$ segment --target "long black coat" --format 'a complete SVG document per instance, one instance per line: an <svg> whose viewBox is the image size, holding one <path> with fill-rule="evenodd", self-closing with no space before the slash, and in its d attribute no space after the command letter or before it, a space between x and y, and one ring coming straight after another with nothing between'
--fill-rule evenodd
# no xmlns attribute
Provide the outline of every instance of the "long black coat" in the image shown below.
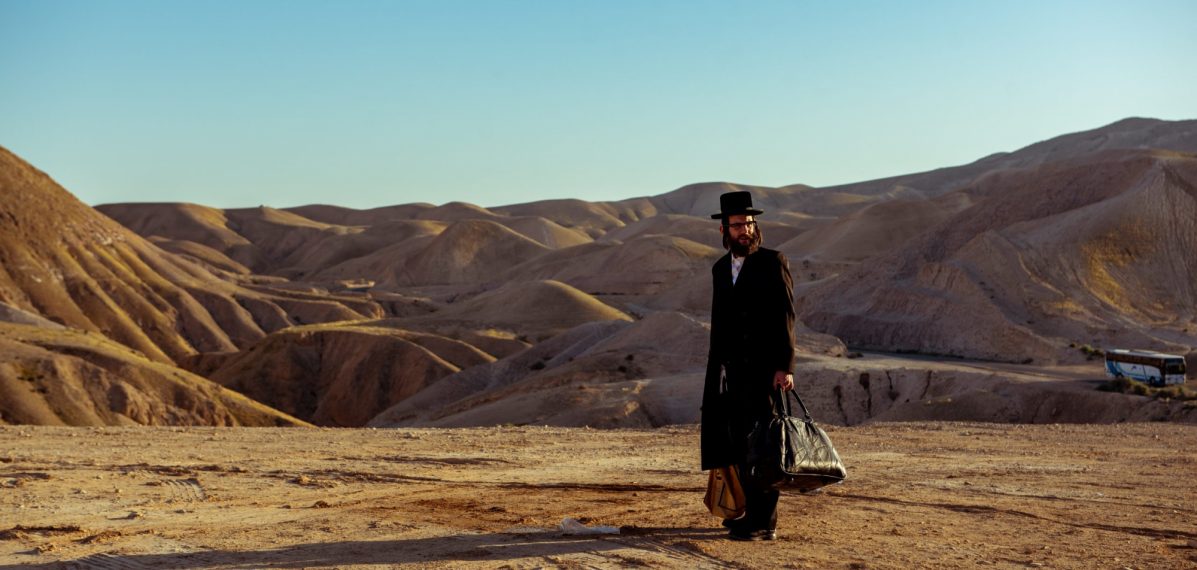
<svg viewBox="0 0 1197 570"><path fill-rule="evenodd" d="M710 346L703 392L701 436L701 463L704 470L738 463L743 459L745 427L758 417L770 414L773 377L776 371L792 372L795 354L793 284L785 254L770 249L760 248L745 259L735 284L731 280L731 255L727 254L718 260L712 268L713 293ZM727 378L727 393L721 394L720 383L724 370Z"/></svg>

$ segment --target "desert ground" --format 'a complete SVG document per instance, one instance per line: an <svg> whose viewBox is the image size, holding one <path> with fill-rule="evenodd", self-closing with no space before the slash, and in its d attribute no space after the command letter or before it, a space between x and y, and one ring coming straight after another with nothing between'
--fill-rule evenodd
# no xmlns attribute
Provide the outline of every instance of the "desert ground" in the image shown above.
<svg viewBox="0 0 1197 570"><path fill-rule="evenodd" d="M224 209L184 203L86 205L35 166L0 147L0 570L12 568L759 568L1197 568L1197 398L1197 122L1131 118L956 166L846 185L762 187L703 181L657 195L602 202L562 199L489 207L460 202L403 204L360 210L328 205ZM698 412L710 334L711 265L724 253L711 217L724 191L752 191L766 245L787 255L795 280L797 383L812 413L828 429L850 470L848 481L817 493L783 497L778 542L734 543L701 504L706 478L698 468ZM1153 349L1186 357L1190 382L1184 388L1104 385L1101 352L1118 347Z"/></svg>
<svg viewBox="0 0 1197 570"><path fill-rule="evenodd" d="M1197 567L1197 510L1194 506L1197 426L1173 423L1016 425L938 422L886 423L827 428L849 468L849 480L812 495L783 493L777 542L731 542L701 502L705 479L697 467L697 427L692 425L645 430L606 430L531 426L449 429L130 427L0 426L0 569L85 568L618 568L1174 568ZM618 534L568 534L560 526L570 517L593 529L616 526Z"/></svg>

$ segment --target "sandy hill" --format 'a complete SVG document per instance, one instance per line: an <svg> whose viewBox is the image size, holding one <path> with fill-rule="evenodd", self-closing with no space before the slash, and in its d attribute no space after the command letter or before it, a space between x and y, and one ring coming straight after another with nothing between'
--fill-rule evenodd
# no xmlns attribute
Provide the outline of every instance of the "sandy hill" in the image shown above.
<svg viewBox="0 0 1197 570"><path fill-rule="evenodd" d="M527 256L530 249L510 244L517 235L554 250L593 241L583 230L567 228L540 216L501 216L471 204L457 202L439 206L408 205L364 211L315 206L280 210L264 207L223 211L184 204L116 204L103 206L104 211L142 235L160 241L175 252L185 254L212 267L239 273L242 265L255 273L321 282L349 279L373 280L383 286L459 282L463 277L436 271L412 273L409 263L430 263L407 258L419 252L408 243L424 236L435 236L450 226L458 226L421 258L442 255L482 269L489 251L502 255L505 247L513 247L512 254ZM322 222L303 217L303 212L329 220L361 222L354 226ZM495 223L510 229L511 233L494 231ZM512 263L500 257L496 263Z"/></svg>
<svg viewBox="0 0 1197 570"><path fill-rule="evenodd" d="M380 288L392 290L399 287L471 283L491 280L511 266L551 251L550 247L498 222L512 223L550 243L559 244L589 239L545 220L516 220L495 218L499 221L471 219L455 222L415 220L411 221L393 221L358 235L361 248L352 251L340 249L341 255L319 257L312 255L303 262L309 271L303 278L323 282L346 279L370 279ZM339 239L340 245L353 242Z"/></svg>
<svg viewBox="0 0 1197 570"><path fill-rule="evenodd" d="M215 382L318 425L333 426L360 426L381 411L428 386L443 377L463 369L493 361L494 357L466 343L437 335L361 324L344 323L293 327L272 334L231 358L209 375Z"/></svg>
<svg viewBox="0 0 1197 570"><path fill-rule="evenodd" d="M543 339L583 323L614 320L625 321L632 320L628 315L569 285L552 280L511 282L497 288L446 306L435 313L403 320L403 322L424 326L469 325L479 328L491 327L518 332L530 337Z"/></svg>
<svg viewBox="0 0 1197 570"><path fill-rule="evenodd" d="M625 221L620 217L621 209L609 203L595 203L574 199L540 201L494 208L492 211L515 217L530 216L547 218L564 227L580 231L593 238L597 238L612 229L625 225Z"/></svg>
<svg viewBox="0 0 1197 570"><path fill-rule="evenodd" d="M74 328L100 332L161 362L190 353L200 346L202 350L230 350L236 347L227 333L192 295L178 284L194 286L217 280L199 266L181 261L155 247L123 227L81 203L46 176L7 151L0 149L0 217L5 220L0 226L0 301ZM247 316L244 324L251 327L253 320Z"/></svg>
<svg viewBox="0 0 1197 570"><path fill-rule="evenodd" d="M607 242L616 241L625 242L641 236L664 235L683 238L701 244L721 249L721 236L718 229L719 221L713 220L708 216L701 217L675 214L662 214L633 222L623 227L615 229L603 235L599 241ZM787 241L799 235L801 231L787 219L781 222L775 221L776 215L764 215L758 218L758 225L770 247Z"/></svg>
<svg viewBox="0 0 1197 570"><path fill-rule="evenodd" d="M785 253L792 261L805 259L856 262L881 254L936 225L956 212L957 204L951 201L916 199L897 199L871 204L825 225L812 228L787 241L781 242L776 248Z"/></svg>
<svg viewBox="0 0 1197 570"><path fill-rule="evenodd" d="M642 427L697 422L702 389L702 375L706 365L709 324L679 312L660 311L634 322L611 321L586 323L495 362L462 371L378 415L369 425L382 426L406 425L455 426L540 424L603 427ZM844 353L830 348L838 340L799 327L802 351Z"/></svg>
<svg viewBox="0 0 1197 570"><path fill-rule="evenodd" d="M667 193L644 198L655 206L659 214L678 214L710 219L710 215L719 211L719 196L724 193L735 191L752 191L754 196L754 205L767 211L781 209L775 199L775 189L763 187L723 182L707 182L687 185Z"/></svg>
<svg viewBox="0 0 1197 570"><path fill-rule="evenodd" d="M428 208L403 206L375 211L340 210L319 206L280 210L267 207L221 210L190 205L165 204L112 204L99 206L103 212L144 237L163 241L171 251L189 255L214 267L237 272L237 266L243 266L254 273L274 275L292 279L312 279L314 275L335 266L373 254L393 244L422 235L438 232L446 226L445 222L409 220L396 216L413 215ZM302 211L336 220L373 221L376 225L344 225L319 221L303 217ZM370 275L355 275L351 278L374 278Z"/></svg>
<svg viewBox="0 0 1197 570"><path fill-rule="evenodd" d="M682 214L704 217L718 210L718 195L726 191L751 190L754 195L754 204L768 212L788 212L820 217L841 217L876 203L899 199L929 199L964 187L985 174L1008 169L1025 168L1082 156L1103 150L1158 148L1197 153L1197 121L1164 121L1137 118L1123 120L1094 130L1060 136L1008 153L998 153L965 165L856 183L817 188L799 184L773 188L723 183L706 183L689 185L668 193L647 198L661 213Z"/></svg>
<svg viewBox="0 0 1197 570"><path fill-rule="evenodd" d="M418 219L435 220L453 222L466 220L485 219L490 219L498 217L496 213L477 205L463 202L451 202L431 208L417 211L414 216Z"/></svg>
<svg viewBox="0 0 1197 570"><path fill-rule="evenodd" d="M855 345L1003 360L1068 358L1079 353L1067 350L1069 345L1146 346L1185 352L1197 342L1197 264L1192 259L1197 232L1197 156L1159 151L1109 151L1059 163L989 175L965 191L977 202L897 250L800 295L801 317L814 328L835 334Z"/></svg>
<svg viewBox="0 0 1197 570"><path fill-rule="evenodd" d="M709 267L723 252L712 247L681 238L662 235L647 235L622 243L596 243L552 252L518 265L503 273L509 279L551 279L564 282L592 294L607 295L647 295L654 294L697 273L709 272Z"/></svg>
<svg viewBox="0 0 1197 570"><path fill-rule="evenodd" d="M126 227L140 235L147 237L155 236L202 244L222 252L240 251L251 247L252 241L227 227L230 222L224 211L210 207L186 203L116 203L97 206L96 210L116 220Z"/></svg>
<svg viewBox="0 0 1197 570"><path fill-rule="evenodd" d="M223 280L202 265L165 251L82 203L44 174L5 150L0 151L0 217L6 220L0 228L0 302L79 330L99 332L160 362L176 361L198 352L233 351L295 321L376 317L383 313L378 305L358 299L340 299L299 292L275 292L268 286L254 286L253 279ZM222 213L201 207L172 205L166 218L177 221L191 219L199 240L206 220L222 218Z"/></svg>
<svg viewBox="0 0 1197 570"><path fill-rule="evenodd" d="M508 219L500 219L499 223L547 247L554 249L559 249L591 242L593 239L583 231L575 228L567 228L553 221L540 216L522 216Z"/></svg>
<svg viewBox="0 0 1197 570"><path fill-rule="evenodd" d="M381 414L370 425L435 425L440 426L521 424L588 425L604 427L660 425L685 421L697 407L693 390L679 390L678 382L694 383L692 371L705 365L707 327L701 322L678 313L657 313L639 322L588 322L500 361L458 373L412 399ZM686 409L683 416L668 413L680 408Z"/></svg>
<svg viewBox="0 0 1197 570"><path fill-rule="evenodd" d="M244 265L233 260L223 253L211 247L192 241L170 239L154 235L147 238L150 242L164 250L186 258L192 261L203 265L214 272L222 271L240 275L248 275L253 272Z"/></svg>
<svg viewBox="0 0 1197 570"><path fill-rule="evenodd" d="M353 226L375 226L396 220L406 220L416 217L418 213L435 208L432 204L422 203L414 203L361 210L331 205L309 205L283 209L308 219L332 225Z"/></svg>
<svg viewBox="0 0 1197 570"><path fill-rule="evenodd" d="M1010 169L1028 168L1056 161L1077 158L1100 151L1155 148L1197 153L1197 120L1181 121L1167 121L1139 118L1129 118L1092 130L1068 134L1030 145L1013 152L996 153L965 165L938 169L930 171L818 189L816 194L841 193L865 196L879 196L899 190L916 190L928 198L962 188L986 173Z"/></svg>
<svg viewBox="0 0 1197 570"><path fill-rule="evenodd" d="M411 256L395 279L397 284L416 285L476 282L492 280L501 272L522 260L532 259L550 251L547 247L496 222L480 220L467 220L454 223L428 242L426 246Z"/></svg>
<svg viewBox="0 0 1197 570"><path fill-rule="evenodd" d="M174 425L279 426L302 425L301 421L183 370L151 360L98 334L56 327L0 323L0 424L29 424L87 426L110 425Z"/></svg>

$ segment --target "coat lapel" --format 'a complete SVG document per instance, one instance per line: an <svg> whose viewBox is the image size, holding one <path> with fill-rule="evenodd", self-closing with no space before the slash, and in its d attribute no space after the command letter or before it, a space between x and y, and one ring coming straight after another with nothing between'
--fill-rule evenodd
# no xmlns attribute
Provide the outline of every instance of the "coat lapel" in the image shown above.
<svg viewBox="0 0 1197 570"><path fill-rule="evenodd" d="M728 253L717 261L715 267L716 282L718 290L728 290L733 287L733 283L731 279L731 254Z"/></svg>

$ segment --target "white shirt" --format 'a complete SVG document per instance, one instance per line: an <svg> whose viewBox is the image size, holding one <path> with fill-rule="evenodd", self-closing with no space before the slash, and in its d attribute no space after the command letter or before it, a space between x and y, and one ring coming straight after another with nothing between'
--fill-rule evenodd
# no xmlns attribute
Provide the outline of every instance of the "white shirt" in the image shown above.
<svg viewBox="0 0 1197 570"><path fill-rule="evenodd" d="M738 278L738 276L742 268L745 258L738 257L732 254L731 266L732 280L734 285Z"/></svg>

